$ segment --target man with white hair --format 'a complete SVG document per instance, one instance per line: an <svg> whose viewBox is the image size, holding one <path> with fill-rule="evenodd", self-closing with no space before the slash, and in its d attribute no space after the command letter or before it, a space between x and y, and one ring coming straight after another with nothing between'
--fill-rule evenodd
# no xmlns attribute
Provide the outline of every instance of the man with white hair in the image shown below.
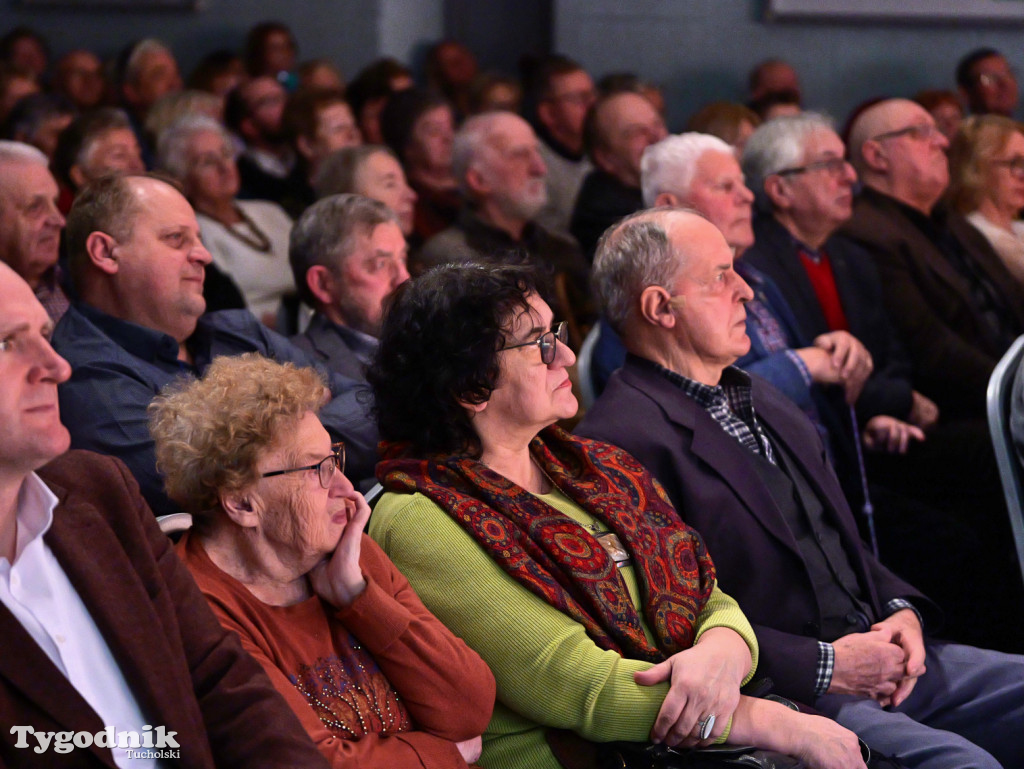
<svg viewBox="0 0 1024 769"><path fill-rule="evenodd" d="M291 231L289 257L300 298L316 310L306 330L291 340L328 368L351 378L365 381L365 371L376 349L387 297L410 276L407 270L407 246L396 215L384 203L355 194L339 194L324 198L307 208Z"/></svg>
<svg viewBox="0 0 1024 769"><path fill-rule="evenodd" d="M931 115L915 102L892 98L869 107L854 121L850 134L850 156L865 188L854 204L852 218L838 230L866 248L874 259L882 281L883 299L913 365L916 389L936 403L943 414L951 416L985 418L985 388L998 360L1017 336L1024 332L1024 289L1012 276L985 238L963 218L938 204L949 182L946 138L938 131Z"/></svg>
<svg viewBox="0 0 1024 769"><path fill-rule="evenodd" d="M518 253L525 255L543 272L551 276L564 275L570 306L552 305L585 323L592 319L589 296L589 269L577 244L569 238L549 231L533 220L547 202L546 179L547 169L540 155L537 136L525 120L511 112L491 112L469 118L456 134L452 152L452 167L463 196L463 205L456 223L427 241L418 256L419 266L426 267L450 261L477 258L497 258Z"/></svg>
<svg viewBox="0 0 1024 769"><path fill-rule="evenodd" d="M753 342L752 351L741 359L739 364L767 378L789 396L820 426L829 413L821 414L822 406L812 385L840 386L847 401L855 402L872 367L871 356L854 336L844 331L825 333L812 338L804 334L775 285L754 270L743 273L756 293L747 313L747 328ZM667 138L645 150L641 163L641 186L645 206L680 206L696 209L718 227L738 256L753 244L752 215L753 194L746 186L732 147L718 138L706 134L688 133ZM604 381L624 358L624 350L605 324L594 364ZM837 439L846 432L841 420L834 419L828 430Z"/></svg>
<svg viewBox="0 0 1024 769"><path fill-rule="evenodd" d="M58 186L48 168L48 160L40 150L25 143L0 140L0 261L8 265L27 282L52 320L56 322L68 308L68 299L60 284L58 261L60 234L66 220L57 208Z"/></svg>

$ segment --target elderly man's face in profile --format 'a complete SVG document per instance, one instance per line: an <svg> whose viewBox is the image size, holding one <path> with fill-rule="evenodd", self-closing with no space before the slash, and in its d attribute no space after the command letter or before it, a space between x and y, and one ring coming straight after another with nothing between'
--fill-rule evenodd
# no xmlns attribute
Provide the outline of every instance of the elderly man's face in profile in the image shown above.
<svg viewBox="0 0 1024 769"><path fill-rule="evenodd" d="M58 187L53 177L44 165L32 162L13 162L0 169L0 261L9 265L34 288L45 273L58 261L60 232L66 222L57 207Z"/></svg>
<svg viewBox="0 0 1024 769"><path fill-rule="evenodd" d="M704 152L698 160L685 203L702 213L722 232L728 245L740 252L750 247L754 241L752 226L752 212L753 194L745 185L743 173L734 155L712 150Z"/></svg>
<svg viewBox="0 0 1024 769"><path fill-rule="evenodd" d="M69 378L71 371L66 361L55 353L49 342L53 324L25 281L5 265L0 264L0 353L0 431L4 435L0 445L0 473L26 473L36 469L68 449L70 442L68 431L61 423L57 396L57 385Z"/></svg>
<svg viewBox="0 0 1024 769"><path fill-rule="evenodd" d="M667 224L670 241L682 258L682 267L673 282L670 301L678 321L675 336L681 350L691 361L716 369L730 365L749 350L750 341L745 328L746 311L744 305L753 295L748 285L733 269L733 252L716 226L703 219L689 214L685 219L670 219Z"/></svg>

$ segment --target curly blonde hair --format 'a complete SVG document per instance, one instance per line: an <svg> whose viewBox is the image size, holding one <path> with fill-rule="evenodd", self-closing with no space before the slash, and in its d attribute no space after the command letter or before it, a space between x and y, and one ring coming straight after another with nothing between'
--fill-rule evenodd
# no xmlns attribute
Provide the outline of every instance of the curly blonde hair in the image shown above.
<svg viewBox="0 0 1024 769"><path fill-rule="evenodd" d="M167 494L194 516L194 525L201 528L208 526L214 511L219 508L219 493L238 491L258 480L257 462L264 452L283 438L286 430L308 412L317 412L329 397L329 390L316 370L275 362L254 352L237 356L215 358L201 379L184 379L167 386L148 408L150 433L154 439L158 470L164 475Z"/></svg>
<svg viewBox="0 0 1024 769"><path fill-rule="evenodd" d="M948 152L949 158L950 184L946 194L952 208L963 215L978 209L987 186L987 175L991 162L1005 147L1014 133L1024 133L1024 125L1010 118L996 115L979 115L966 118L952 141Z"/></svg>

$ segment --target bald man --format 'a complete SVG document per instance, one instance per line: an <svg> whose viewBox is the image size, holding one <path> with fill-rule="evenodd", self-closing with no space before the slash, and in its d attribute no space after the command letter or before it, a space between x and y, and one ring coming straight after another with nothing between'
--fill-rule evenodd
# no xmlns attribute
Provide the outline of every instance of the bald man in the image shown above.
<svg viewBox="0 0 1024 769"><path fill-rule="evenodd" d="M950 417L984 417L985 390L994 365L1016 337L1024 332L1024 293L983 236L958 215L938 205L948 183L947 139L939 132L930 114L914 102L895 98L873 106L860 115L852 126L850 140L851 159L864 185L851 218L839 231L869 249L879 270L886 307L912 360L916 387Z"/></svg>

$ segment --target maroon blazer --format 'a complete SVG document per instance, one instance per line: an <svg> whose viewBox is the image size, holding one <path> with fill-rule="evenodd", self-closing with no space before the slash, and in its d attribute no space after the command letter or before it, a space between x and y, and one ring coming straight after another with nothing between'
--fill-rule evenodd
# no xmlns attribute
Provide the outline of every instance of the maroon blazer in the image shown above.
<svg viewBox="0 0 1024 769"><path fill-rule="evenodd" d="M327 767L325 762L283 699L278 695L258 664L243 651L236 637L222 628L141 496L136 481L119 460L85 451L71 451L38 471L59 499L52 526L44 538L92 615L149 723L176 732L181 758L169 762L180 767ZM79 747L67 754L33 752L34 738L28 737L30 748L16 748L10 725L30 725L41 731L101 731L105 725L8 610L0 604L0 767L116 767L109 749Z"/></svg>
<svg viewBox="0 0 1024 769"><path fill-rule="evenodd" d="M681 517L702 535L715 564L720 588L736 599L755 629L760 647L759 674L771 677L779 694L813 705L821 617L809 571L790 528L770 492L752 465L754 459L749 450L728 434L693 400L656 370L651 363L630 355L575 431L579 434L618 445L636 457L662 484ZM926 598L879 563L862 545L854 519L812 423L788 398L758 376L752 376L754 406L759 419L789 450L813 484L839 534L866 600L880 617L887 602L895 597L912 598L916 607L931 615L935 608Z"/></svg>

